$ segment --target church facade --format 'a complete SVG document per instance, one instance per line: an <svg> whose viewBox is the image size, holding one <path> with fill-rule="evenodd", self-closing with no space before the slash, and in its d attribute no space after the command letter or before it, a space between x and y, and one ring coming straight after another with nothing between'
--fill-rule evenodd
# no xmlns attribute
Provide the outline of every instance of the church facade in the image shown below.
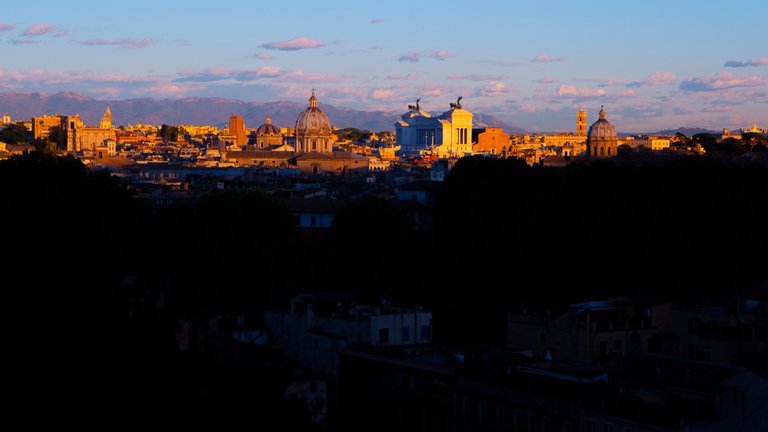
<svg viewBox="0 0 768 432"><path fill-rule="evenodd" d="M326 173L331 173L344 176L351 175L365 175L369 169L369 158L347 151L334 150L333 146L334 142L331 123L328 117L318 106L318 100L313 89L309 102L309 105L299 116L296 122L295 133L295 155L294 162L301 172L306 175L314 175Z"/></svg>
<svg viewBox="0 0 768 432"><path fill-rule="evenodd" d="M71 116L63 116L61 122L64 129L67 135L67 151L95 151L97 147L105 146L107 141L116 139L116 133L115 129L112 125L112 114L108 105L101 119L98 127L92 126L85 126L79 115Z"/></svg>
<svg viewBox="0 0 768 432"><path fill-rule="evenodd" d="M599 118L589 129L587 140L587 155L592 158L603 158L616 156L618 144L618 140L615 128L606 118L604 107L600 107Z"/></svg>
<svg viewBox="0 0 768 432"><path fill-rule="evenodd" d="M296 153L300 154L312 152L331 154L333 150L332 127L327 115L318 107L318 102L313 89L308 108L300 114L297 120L295 128L295 147Z"/></svg>
<svg viewBox="0 0 768 432"><path fill-rule="evenodd" d="M265 149L271 146L278 146L282 144L283 138L279 128L272 124L270 116L266 116L265 123L258 127L255 133L255 147L260 150Z"/></svg>

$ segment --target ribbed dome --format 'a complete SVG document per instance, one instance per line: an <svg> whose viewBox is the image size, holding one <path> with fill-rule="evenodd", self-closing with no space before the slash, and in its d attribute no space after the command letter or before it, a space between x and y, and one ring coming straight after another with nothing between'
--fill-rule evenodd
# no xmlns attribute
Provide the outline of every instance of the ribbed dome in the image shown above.
<svg viewBox="0 0 768 432"><path fill-rule="evenodd" d="M280 131L278 128L271 124L271 119L268 115L265 120L265 123L258 127L256 131L256 135L279 135Z"/></svg>
<svg viewBox="0 0 768 432"><path fill-rule="evenodd" d="M322 110L317 107L317 98L315 97L314 90L310 99L310 106L305 111L301 113L297 120L295 129L297 134L301 134L308 130L312 131L323 130L331 131L331 124L326 114Z"/></svg>
<svg viewBox="0 0 768 432"><path fill-rule="evenodd" d="M606 120L605 108L601 107L599 118L589 129L588 137L590 141L599 140L613 140L617 139L615 128L610 122Z"/></svg>

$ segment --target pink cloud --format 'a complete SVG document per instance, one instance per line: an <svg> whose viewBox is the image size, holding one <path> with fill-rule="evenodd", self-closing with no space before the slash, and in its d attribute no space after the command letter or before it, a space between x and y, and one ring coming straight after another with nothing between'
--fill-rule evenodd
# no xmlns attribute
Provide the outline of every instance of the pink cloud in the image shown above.
<svg viewBox="0 0 768 432"><path fill-rule="evenodd" d="M768 85L768 77L754 76L738 76L728 72L723 72L708 76L697 77L690 80L682 81L679 86L680 90L697 92L700 91L714 91L742 87L752 87Z"/></svg>
<svg viewBox="0 0 768 432"><path fill-rule="evenodd" d="M634 91L630 89L621 89L619 93L619 97L635 97L636 95L635 91Z"/></svg>
<svg viewBox="0 0 768 432"><path fill-rule="evenodd" d="M414 73L409 73L405 75L392 74L385 77L385 80L416 80L420 78L421 74L417 72L412 72Z"/></svg>
<svg viewBox="0 0 768 432"><path fill-rule="evenodd" d="M535 58L531 60L531 62L538 63L559 62L565 61L565 57L551 57L545 54L540 54L535 57Z"/></svg>
<svg viewBox="0 0 768 432"><path fill-rule="evenodd" d="M270 55L272 54L264 53L257 53L259 54L254 54L250 57L253 58L261 60L269 60L274 59L274 56Z"/></svg>
<svg viewBox="0 0 768 432"><path fill-rule="evenodd" d="M750 60L745 62L737 61L728 61L723 65L726 67L738 68L743 67L753 66L754 67L759 66L763 66L768 65L768 57L764 57L760 58L754 58Z"/></svg>
<svg viewBox="0 0 768 432"><path fill-rule="evenodd" d="M271 42L260 45L261 48L288 51L317 48L327 45L323 42L318 40L305 37L299 37L285 41Z"/></svg>
<svg viewBox="0 0 768 432"><path fill-rule="evenodd" d="M44 23L36 24L28 27L22 35L25 36L41 36L56 30L56 26L50 24Z"/></svg>
<svg viewBox="0 0 768 432"><path fill-rule="evenodd" d="M543 77L536 81L537 82L543 84L548 84L557 83L558 81L558 79L553 77Z"/></svg>
<svg viewBox="0 0 768 432"><path fill-rule="evenodd" d="M610 87L627 84L627 81L623 79L619 78L611 77L606 80L601 78L596 80L601 81L598 85L598 87ZM593 81L590 79L586 80L589 81Z"/></svg>
<svg viewBox="0 0 768 432"><path fill-rule="evenodd" d="M373 99L380 100L387 100L391 99L395 97L395 93L391 90L377 89L372 92L371 96Z"/></svg>
<svg viewBox="0 0 768 432"><path fill-rule="evenodd" d="M165 97L182 97L188 95L192 90L200 88L193 85L182 85L164 81L158 81L147 86L136 88L130 92L134 95L146 95L148 94Z"/></svg>
<svg viewBox="0 0 768 432"><path fill-rule="evenodd" d="M13 29L14 27L13 25L5 23L1 21L0 22L0 31L8 31Z"/></svg>
<svg viewBox="0 0 768 432"><path fill-rule="evenodd" d="M186 71L179 73L179 77L172 81L177 82L205 82L228 81L246 82L255 81L262 79L274 79L283 82L308 82L312 83L316 82L321 83L342 82L347 81L349 77L333 74L284 70L275 66L265 66L251 70L233 70L225 68L210 68L200 71Z"/></svg>
<svg viewBox="0 0 768 432"><path fill-rule="evenodd" d="M95 94L102 95L107 98L118 98L124 90L116 87L103 87L101 88L94 88L90 89L90 92Z"/></svg>
<svg viewBox="0 0 768 432"><path fill-rule="evenodd" d="M382 18L377 18L370 21L371 24L379 24L384 22L384 19Z"/></svg>
<svg viewBox="0 0 768 432"><path fill-rule="evenodd" d="M554 96L559 97L586 97L603 96L607 93L602 89L598 89L594 90L587 87L578 87L571 85L562 85L555 91Z"/></svg>
<svg viewBox="0 0 768 432"><path fill-rule="evenodd" d="M15 45L25 45L36 44L40 43L40 40L30 39L14 39L9 42Z"/></svg>
<svg viewBox="0 0 768 432"><path fill-rule="evenodd" d="M676 83L677 77L673 73L669 72L660 71L655 73L645 80L637 82L632 82L628 84L627 83L627 87L636 87L634 88L645 86L663 85Z"/></svg>
<svg viewBox="0 0 768 432"><path fill-rule="evenodd" d="M405 54L398 58L398 61L405 62L419 62L421 58L431 58L442 61L450 58L454 58L455 54L442 50L435 51L423 51L421 52L411 51Z"/></svg>
<svg viewBox="0 0 768 432"><path fill-rule="evenodd" d="M155 40L147 38L142 40L132 39L119 39L115 40L97 39L93 39L78 41L79 44L90 46L117 46L123 48L133 49L138 48L144 48L153 44Z"/></svg>
<svg viewBox="0 0 768 432"><path fill-rule="evenodd" d="M701 112L710 113L714 113L727 112L733 110L733 106L719 105L714 105L716 106L712 106L704 107L701 111Z"/></svg>
<svg viewBox="0 0 768 432"><path fill-rule="evenodd" d="M475 90L475 96L490 97L495 97L510 93L513 91L502 82L496 82L492 81L483 86L479 87Z"/></svg>
<svg viewBox="0 0 768 432"><path fill-rule="evenodd" d="M424 85L415 93L423 97L435 97L442 96L445 92L445 88L438 85L430 84L428 85Z"/></svg>
<svg viewBox="0 0 768 432"><path fill-rule="evenodd" d="M504 80L510 78L506 75L500 75L478 74L461 74L453 73L446 78L449 80L460 80L483 81L499 81Z"/></svg>
<svg viewBox="0 0 768 432"><path fill-rule="evenodd" d="M323 91L323 95L326 95L331 98L336 99L354 99L358 101L368 96L368 90L364 88L358 87L343 87L339 88L331 88L327 91ZM303 86L305 93L307 87Z"/></svg>
<svg viewBox="0 0 768 432"><path fill-rule="evenodd" d="M308 72L298 71L289 71L279 78L282 81L290 82L313 83L341 83L349 81L350 77L335 74L327 73Z"/></svg>

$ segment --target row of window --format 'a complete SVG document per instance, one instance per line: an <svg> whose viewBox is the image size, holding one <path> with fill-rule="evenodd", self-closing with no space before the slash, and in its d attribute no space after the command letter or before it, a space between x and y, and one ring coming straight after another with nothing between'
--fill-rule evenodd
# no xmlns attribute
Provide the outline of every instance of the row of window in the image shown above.
<svg viewBox="0 0 768 432"><path fill-rule="evenodd" d="M569 421L560 421L559 425L548 416L544 416L540 418L534 413L524 411L519 409L515 409L512 418L512 430L524 432L553 432L557 431L566 432L574 432L575 428L573 423ZM614 425L610 423L604 423L600 424L595 420L587 420L584 424L584 430L587 432L614 432ZM499 403L495 410L495 421L493 426L498 430L507 430L505 407ZM477 408L477 415L476 419L479 426L490 426L487 424L488 418L487 405L485 401L479 401ZM461 402L460 420L465 421L469 421L469 398L464 397ZM625 426L621 432L634 432L631 427Z"/></svg>
<svg viewBox="0 0 768 432"><path fill-rule="evenodd" d="M419 340L423 342L427 341L431 341L432 331L431 325L421 325L419 329ZM390 328L379 328L379 343L385 344L390 342ZM402 328L401 339L402 343L410 342L411 336L411 328L408 326L403 326Z"/></svg>
<svg viewBox="0 0 768 432"><path fill-rule="evenodd" d="M512 421L512 430L516 431L533 432L553 432L557 431L568 432L573 432L574 428L573 423L566 421L562 421L557 429L555 423L550 417L546 416L539 418L535 413L525 412L523 410L515 409L513 414ZM506 410L504 406L500 404L496 406L493 426L498 430L506 430L507 426ZM480 426L489 426L488 419L487 405L485 401L478 401L476 422ZM469 399L465 397L461 400L460 414L460 420L465 421L469 421Z"/></svg>

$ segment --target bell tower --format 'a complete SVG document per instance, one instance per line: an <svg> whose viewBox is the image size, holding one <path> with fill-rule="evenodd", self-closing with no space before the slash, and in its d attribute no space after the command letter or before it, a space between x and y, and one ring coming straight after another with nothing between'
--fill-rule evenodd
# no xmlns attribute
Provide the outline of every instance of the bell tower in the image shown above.
<svg viewBox="0 0 768 432"><path fill-rule="evenodd" d="M576 129L576 136L587 136L587 114L583 107L577 112Z"/></svg>

